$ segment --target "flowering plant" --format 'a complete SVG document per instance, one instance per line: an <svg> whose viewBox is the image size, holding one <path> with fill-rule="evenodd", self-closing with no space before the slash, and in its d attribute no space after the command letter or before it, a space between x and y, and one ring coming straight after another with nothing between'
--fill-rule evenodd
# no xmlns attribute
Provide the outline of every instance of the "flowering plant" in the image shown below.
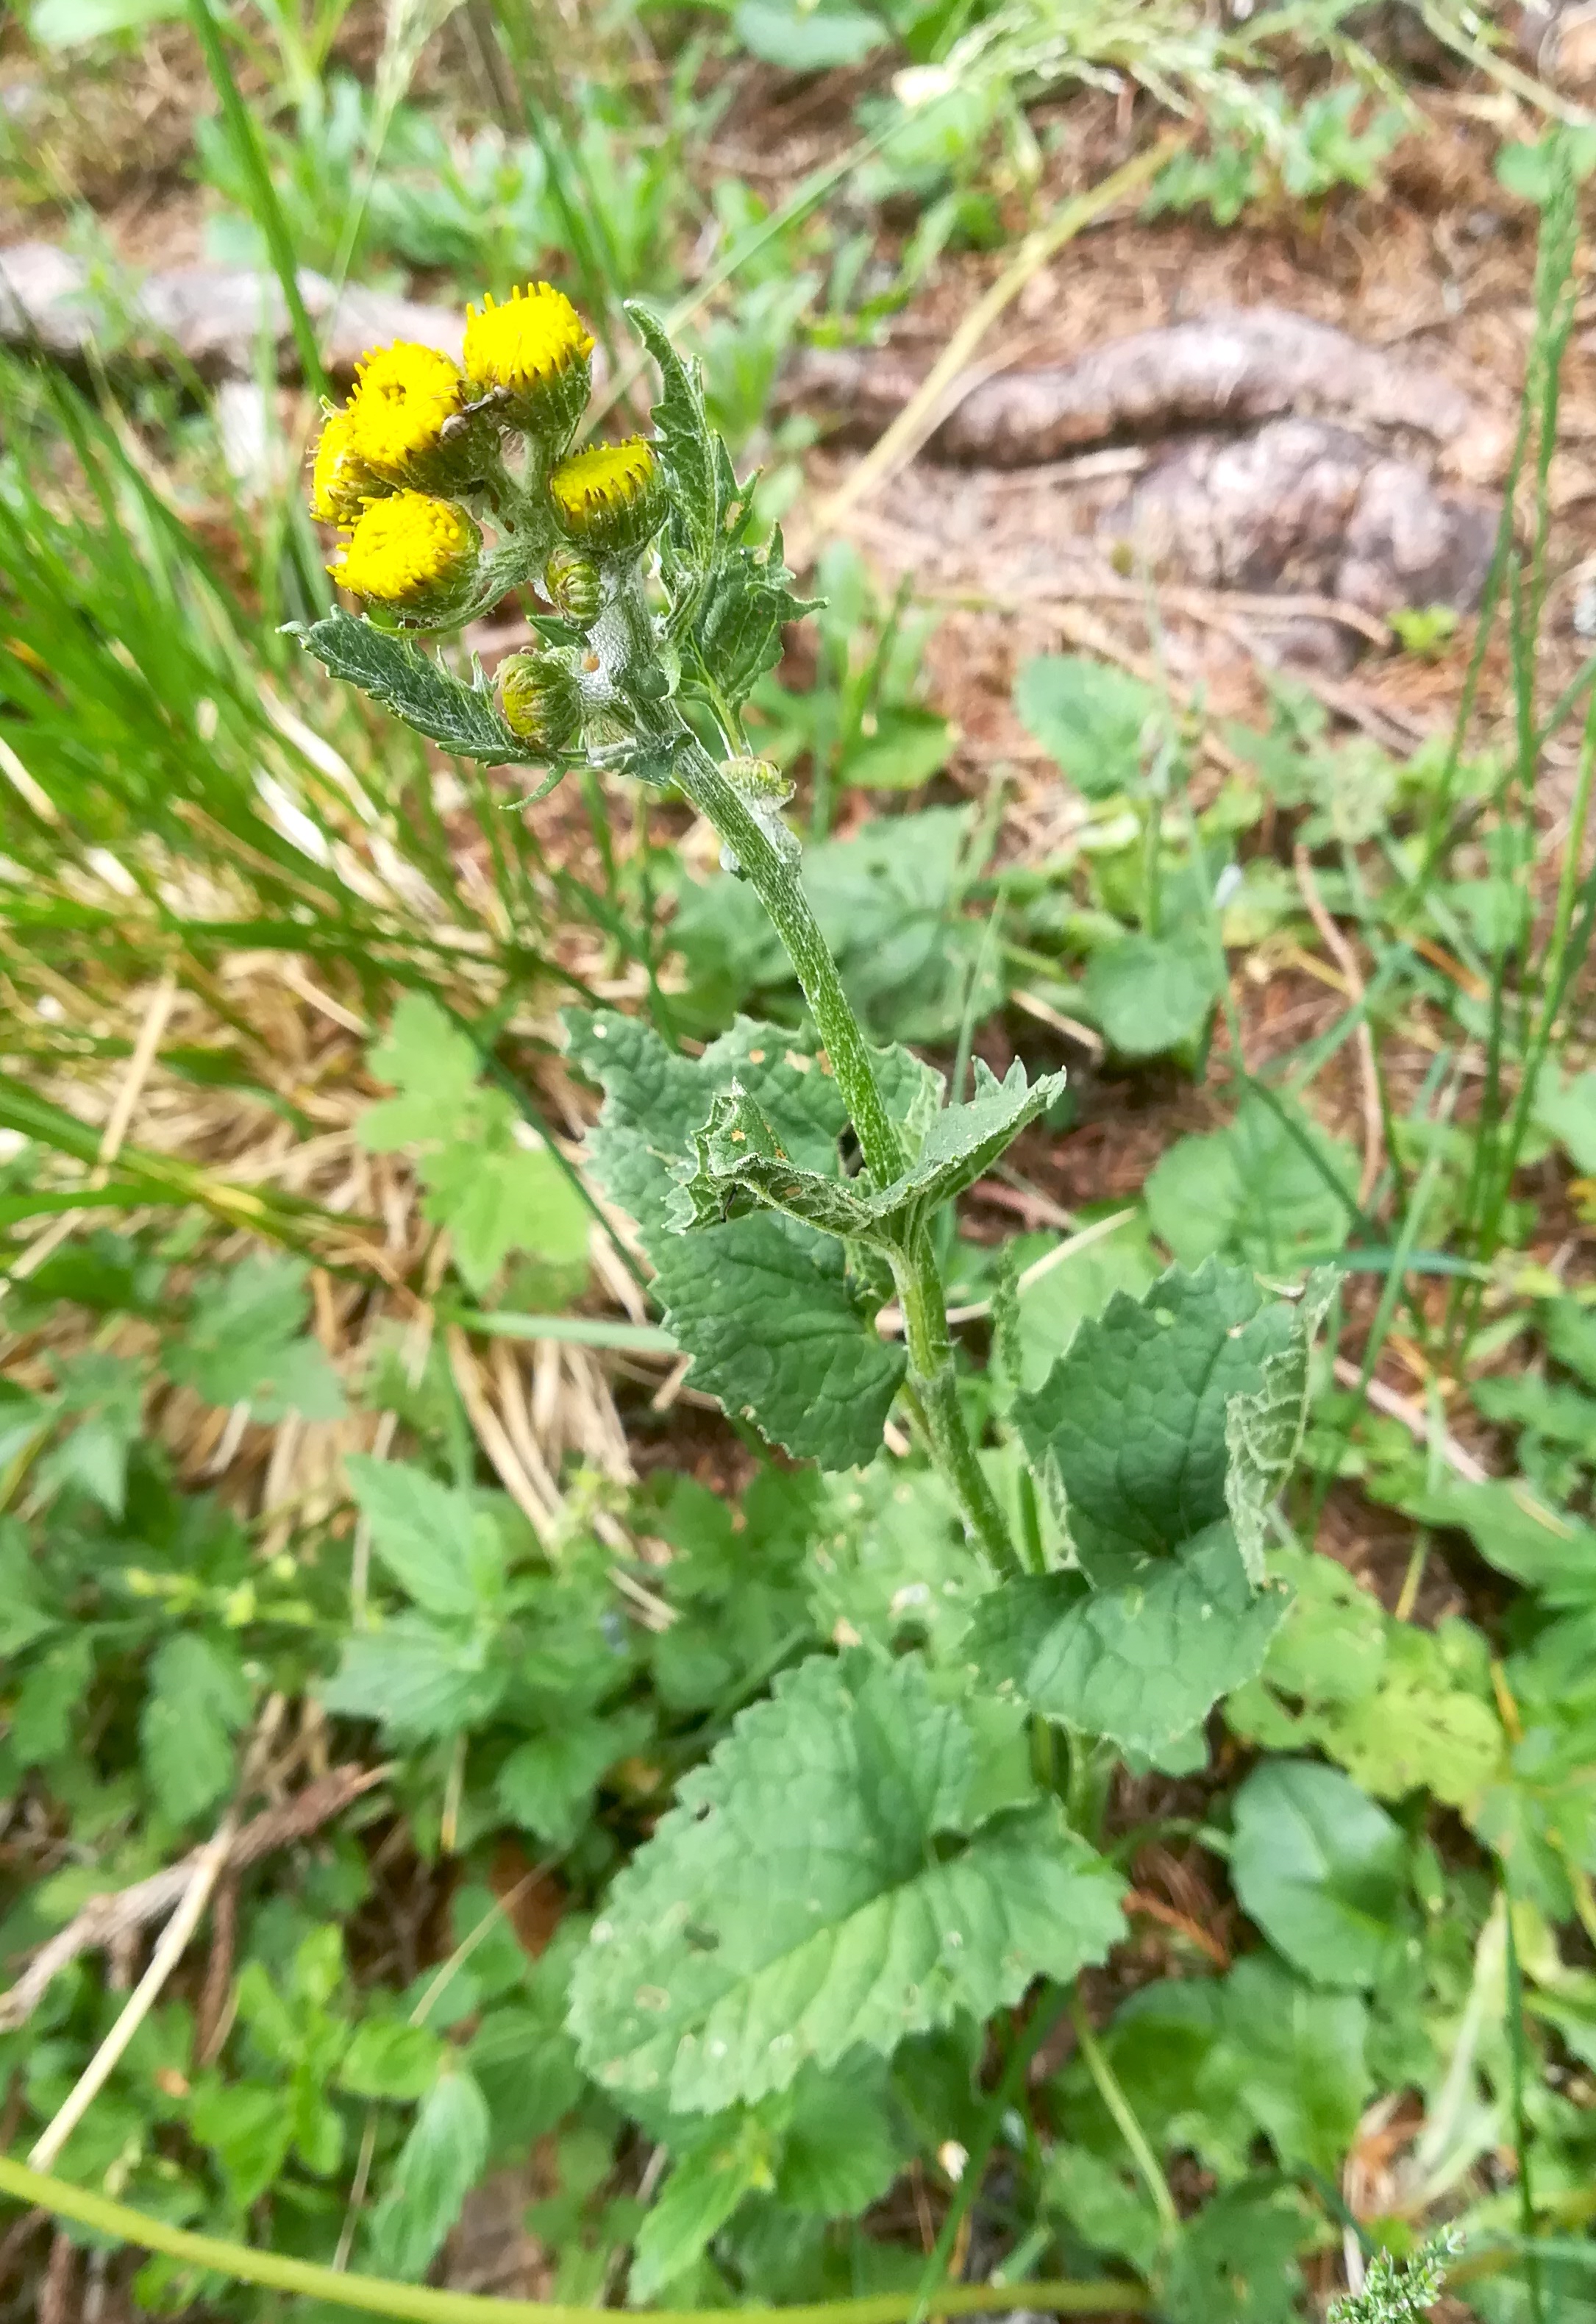
<svg viewBox="0 0 1596 2324"><path fill-rule="evenodd" d="M978 1071L967 1103L913 1052L867 1041L807 899L781 778L749 752L742 706L804 606L706 416L701 381L645 309L629 310L663 381L651 438L572 449L589 386L590 338L567 301L543 285L470 318L462 368L423 348L390 348L368 359L347 408L328 416L316 459L315 507L348 533L332 569L366 604L305 629L307 648L447 750L492 763L538 759L551 784L579 762L683 795L717 830L726 867L753 885L791 957L813 1020L803 1032L740 1019L696 1059L675 1054L648 1025L610 1011L566 1012L571 1057L606 1093L586 1154L592 1175L637 1227L665 1322L702 1386L790 1452L835 1472L870 1462L898 1404L963 1523L974 1609L955 1662L854 1643L790 1669L738 1721L611 1887L573 1981L571 2024L590 2074L633 2107L737 2118L756 2145L775 2137L814 2074L1016 2001L1038 1975L1066 1980L1105 1953L1121 1927L1119 1879L1095 1847L1107 1770L1120 1758L1177 1771L1202 1763L1212 1703L1257 1674L1289 1600L1263 1572L1265 1519L1298 1449L1317 1294L1270 1302L1243 1270L1170 1271L1139 1301L1119 1294L1028 1391L1012 1354L1013 1287L995 1301L994 1360L978 1399L949 1333L932 1222L1059 1093L1063 1076ZM417 643L522 588L537 644L486 678L454 675Z"/></svg>

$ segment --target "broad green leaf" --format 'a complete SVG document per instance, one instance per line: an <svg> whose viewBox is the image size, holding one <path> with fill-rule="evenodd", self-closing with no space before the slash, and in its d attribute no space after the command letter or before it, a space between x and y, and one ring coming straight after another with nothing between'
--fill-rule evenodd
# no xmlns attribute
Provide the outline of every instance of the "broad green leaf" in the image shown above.
<svg viewBox="0 0 1596 2324"><path fill-rule="evenodd" d="M466 1491L445 1487L414 1466L351 1453L344 1463L358 1506L368 1523L375 1553L411 1600L430 1616L470 1618L495 1598L503 1577L503 1545L496 1525Z"/></svg>
<svg viewBox="0 0 1596 2324"><path fill-rule="evenodd" d="M1324 1554L1280 1550L1271 1555L1270 1565L1293 1592L1292 1603L1270 1648L1261 1676L1233 1695L1226 1706L1226 1721L1238 1736L1280 1752L1317 1748L1345 1768L1361 1789L1382 1799L1399 1800L1420 1787L1448 1804L1471 1809L1502 1766L1505 1742L1485 1667L1473 1665L1474 1635L1463 1624L1448 1623L1433 1632L1394 1621L1342 1566Z"/></svg>
<svg viewBox="0 0 1596 2324"><path fill-rule="evenodd" d="M1085 1002L1111 1048L1128 1058L1160 1055L1195 1037L1205 1023L1222 987L1220 958L1206 929L1190 926L1166 936L1131 934L1092 954L1083 982Z"/></svg>
<svg viewBox="0 0 1596 2324"><path fill-rule="evenodd" d="M835 1471L866 1464L880 1449L884 1425L906 1368L903 1351L878 1337L849 1286L842 1245L780 1214L767 1213L737 1219L668 1240L659 1252L655 1286L669 1332L694 1360L692 1382L792 1453Z"/></svg>
<svg viewBox="0 0 1596 2324"><path fill-rule="evenodd" d="M188 2130L197 2144L215 2153L226 2181L229 2195L241 2210L248 2208L277 2181L287 2156L294 2127L280 2086L249 2081L225 2086L215 2080L197 2089L188 2116Z"/></svg>
<svg viewBox="0 0 1596 2324"><path fill-rule="evenodd" d="M425 2026L409 2024L397 2017L371 2018L357 2027L337 2070L338 2087L359 2098L408 2102L421 2098L435 2081L446 2052L438 2035Z"/></svg>
<svg viewBox="0 0 1596 2324"><path fill-rule="evenodd" d="M149 1688L139 1724L144 1767L161 1812L176 1823L188 1822L211 1806L233 1787L235 1771L234 1738L250 1716L253 1697L236 1649L225 1637L181 1630L166 1638L152 1658Z"/></svg>
<svg viewBox="0 0 1596 2324"><path fill-rule="evenodd" d="M578 1838L600 1779L616 1762L642 1747L653 1731L645 1715L612 1719L576 1717L544 1736L518 1745L503 1763L494 1784L494 1798L506 1817L555 1849L566 1849Z"/></svg>
<svg viewBox="0 0 1596 2324"><path fill-rule="evenodd" d="M184 1335L167 1343L162 1362L170 1378L217 1406L249 1402L255 1419L269 1424L293 1411L313 1420L338 1419L345 1409L341 1387L326 1352L306 1331L307 1262L286 1257L245 1257L225 1273L206 1277L197 1290Z"/></svg>
<svg viewBox="0 0 1596 2324"><path fill-rule="evenodd" d="M368 1108L357 1126L361 1142L373 1152L418 1146L417 1169L426 1187L424 1215L450 1230L453 1257L466 1283L480 1296L490 1287L511 1250L526 1252L584 1277L590 1218L582 1199L546 1146L528 1134L507 1093L478 1084L482 1064L472 1045L428 996L409 994L398 1004L389 1036L371 1053L372 1074L399 1084L400 1094Z"/></svg>
<svg viewBox="0 0 1596 2324"><path fill-rule="evenodd" d="M360 1118L356 1135L367 1150L381 1152L427 1139L448 1139L457 1134L461 1112L473 1097L482 1067L473 1043L428 995L407 991L397 1002L387 1034L370 1049L368 1063L373 1078L396 1086L401 1094L370 1106Z"/></svg>
<svg viewBox="0 0 1596 2324"><path fill-rule="evenodd" d="M1536 1087L1533 1118L1536 1125L1563 1147L1577 1172L1582 1176L1596 1176L1596 1067L1565 1079L1555 1065L1544 1069Z"/></svg>
<svg viewBox="0 0 1596 2324"><path fill-rule="evenodd" d="M142 1433L145 1369L142 1364L96 1348L58 1360L57 1410L68 1425L36 1464L32 1479L39 1492L50 1494L69 1486L85 1491L114 1517L121 1517L124 1508L128 1454Z"/></svg>
<svg viewBox="0 0 1596 2324"><path fill-rule="evenodd" d="M1216 1700L1257 1673L1289 1601L1282 1590L1252 1591L1227 1522L1220 1520L1167 1556L1136 1558L1131 1574L1113 1586L1093 1589L1079 1572L1057 1572L1004 1584L978 1605L965 1650L987 1683L1015 1691L1034 1709L1086 1734L1107 1736L1126 1750L1156 1758L1204 1719Z"/></svg>
<svg viewBox="0 0 1596 2324"><path fill-rule="evenodd" d="M495 2152L520 2161L529 2142L553 2130L576 2106L587 2086L563 2024L563 1994L557 2008L518 2003L490 2009L482 2015L463 2053L465 2063L481 2088L491 2109Z"/></svg>
<svg viewBox="0 0 1596 2324"><path fill-rule="evenodd" d="M743 46L756 58L790 72L820 72L857 64L888 42L889 35L879 15L850 5L848 0L825 0L824 5L803 6L801 0L739 0L733 15L733 27Z"/></svg>
<svg viewBox="0 0 1596 2324"><path fill-rule="evenodd" d="M909 1644L925 1644L937 1660L957 1646L988 1579L970 1557L963 1524L947 1489L932 1471L880 1459L861 1473L834 1485L827 1508L828 1526L818 1531L809 1552L806 1584L820 1637L868 1640L890 1650Z"/></svg>
<svg viewBox="0 0 1596 2324"><path fill-rule="evenodd" d="M695 1139L700 1162L687 1185L700 1220L712 1213L732 1190L748 1193L762 1204L829 1233L899 1249L916 1235L934 1212L984 1174L1020 1133L1063 1089L1067 1076L1060 1072L1028 1084L1023 1062L1016 1059L1001 1083L977 1059L975 1097L968 1103L945 1106L926 1126L919 1154L903 1173L882 1188L858 1193L858 1181L843 1182L797 1167L755 1099L738 1089L720 1098Z"/></svg>
<svg viewBox="0 0 1596 2324"><path fill-rule="evenodd" d="M529 747L515 736L501 719L485 681L470 685L454 677L429 652L363 620L337 610L312 624L289 624L290 633L335 677L353 684L448 752L491 765L526 763Z"/></svg>
<svg viewBox="0 0 1596 2324"><path fill-rule="evenodd" d="M1400 1508L1422 1523L1466 1532L1487 1562L1540 1595L1551 1606L1581 1607L1596 1603L1596 1526L1552 1508L1526 1483L1500 1480L1472 1481L1447 1475L1433 1486L1402 1495Z"/></svg>
<svg viewBox="0 0 1596 2324"><path fill-rule="evenodd" d="M35 0L26 14L30 37L43 49L69 49L183 15L183 0Z"/></svg>
<svg viewBox="0 0 1596 2324"><path fill-rule="evenodd" d="M1264 1955L1253 1954L1235 1964L1223 1988L1219 2040L1204 2065L1199 2081L1209 2110L1240 2107L1252 2116L1287 2168L1308 2167L1336 2181L1372 2084L1364 2052L1369 2015L1361 1996L1316 1990Z"/></svg>
<svg viewBox="0 0 1596 2324"><path fill-rule="evenodd" d="M819 1063L813 1038L741 1017L696 1060L676 1055L647 1023L611 1012L570 1010L563 1014L570 1055L580 1069L605 1090L605 1102L586 1148L592 1168L607 1193L637 1222L651 1259L690 1213L678 1191L678 1177L691 1171L694 1139L719 1098L738 1086L750 1093L793 1157L808 1169L840 1176L839 1143L848 1115L833 1078Z"/></svg>
<svg viewBox="0 0 1596 2324"><path fill-rule="evenodd" d="M1288 1107L1296 1134L1261 1098L1249 1094L1225 1130L1180 1139L1159 1159L1143 1189L1151 1224L1182 1265L1194 1268L1214 1254L1238 1259L1263 1272L1280 1276L1337 1253L1345 1243L1353 1221L1358 1171L1356 1156L1344 1141L1327 1137L1297 1110Z"/></svg>
<svg viewBox="0 0 1596 2324"><path fill-rule="evenodd" d="M1578 1305L1572 1298L1563 1297L1549 1303L1544 1313L1547 1348L1557 1361L1573 1371L1591 1388L1596 1389L1596 1309Z"/></svg>
<svg viewBox="0 0 1596 2324"><path fill-rule="evenodd" d="M1156 690L1132 676L1081 656L1032 658L1022 667L1014 690L1014 706L1023 724L1059 763L1076 788L1088 798L1100 799L1136 788L1142 771L1145 732L1160 706Z"/></svg>
<svg viewBox="0 0 1596 2324"><path fill-rule="evenodd" d="M1162 2225L1144 2190L1130 2169L1119 2170L1088 2148L1059 2140L1047 2153L1041 2200L1047 2211L1060 2213L1088 2248L1126 2260L1142 2275L1151 2273L1163 2237Z"/></svg>
<svg viewBox="0 0 1596 2324"><path fill-rule="evenodd" d="M1160 2310L1171 2324L1298 2324L1302 2278L1295 2257L1314 2241L1315 2224L1296 2190L1266 2184L1261 2190L1243 2186L1221 2191L1186 2221L1160 2283Z"/></svg>
<svg viewBox="0 0 1596 2324"><path fill-rule="evenodd" d="M628 2291L635 2301L649 2301L697 2259L748 2193L773 2185L776 2137L757 2115L743 2115L720 2126L680 2156L638 2232Z"/></svg>
<svg viewBox="0 0 1596 2324"><path fill-rule="evenodd" d="M94 1642L88 1636L80 1634L65 1638L46 1649L23 1677L12 1705L8 1742L16 1765L23 1769L49 1762L62 1755L74 1733L95 1671Z"/></svg>
<svg viewBox="0 0 1596 2324"><path fill-rule="evenodd" d="M466 2196L482 2173L489 2148L490 2119L487 2104L472 2077L456 2063L440 2075L422 2103L371 2224L371 2259L376 2271L407 2282L422 2277L458 2218Z"/></svg>
<svg viewBox="0 0 1596 2324"><path fill-rule="evenodd" d="M827 2074L810 2068L793 2085L775 2187L777 2200L799 2212L822 2218L856 2218L886 2192L897 2174L900 2156L888 2113L885 2076L874 2061L854 2059Z"/></svg>
<svg viewBox="0 0 1596 2324"><path fill-rule="evenodd" d="M402 1615L379 1628L345 1637L339 1668L319 1691L326 1708L345 1715L376 1720L394 1740L407 1744L460 1733L488 1720L502 1699L510 1674L505 1666L490 1661L484 1640L462 1629L445 1629L417 1615Z"/></svg>
<svg viewBox="0 0 1596 2324"><path fill-rule="evenodd" d="M26 1648L58 1627L60 1618L43 1602L42 1578L32 1556L27 1529L14 1517L0 1517L0 1658L10 1664Z"/></svg>
<svg viewBox="0 0 1596 2324"><path fill-rule="evenodd" d="M781 659L783 628L813 610L811 602L798 597L789 586L793 576L784 563L783 538L778 526L765 547L739 539L725 549L697 604L690 643L703 671L721 695L740 706L760 677ZM746 490L733 497L722 489L721 540L729 530L745 533L753 517L751 492Z"/></svg>
<svg viewBox="0 0 1596 2324"><path fill-rule="evenodd" d="M794 1453L837 1470L871 1459L905 1364L903 1353L874 1333L872 1303L855 1293L839 1245L775 1214L749 1215L686 1234L677 1231L677 1213L687 1203L674 1172L690 1173L693 1138L720 1095L738 1083L749 1091L789 1155L817 1175L829 1168L841 1185L839 1141L847 1110L810 1044L781 1029L741 1019L697 1061L678 1057L647 1026L615 1014L567 1011L564 1019L573 1059L606 1089L605 1104L587 1146L592 1167L608 1194L637 1220L668 1329L694 1360L693 1382Z"/></svg>
<svg viewBox="0 0 1596 2324"><path fill-rule="evenodd" d="M909 790L922 785L946 763L957 733L949 721L931 711L905 706L882 713L877 731L848 754L841 770L841 781L850 788Z"/></svg>
<svg viewBox="0 0 1596 2324"><path fill-rule="evenodd" d="M1254 1770L1234 1797L1231 1875L1242 1906L1289 1960L1318 1985L1353 1988L1372 1987L1400 1936L1407 1845L1397 1823L1337 1770L1302 1760L1270 1760Z"/></svg>
<svg viewBox="0 0 1596 2324"><path fill-rule="evenodd" d="M787 2087L808 2060L827 2070L857 2047L889 2054L906 2036L1012 2003L1038 1973L1065 1978L1107 1950L1120 1926L1114 1876L1046 1809L972 1828L967 1803L977 1764L974 1735L957 1702L937 1702L917 1656L877 1666L862 1652L840 1662L817 1656L777 1679L772 1698L745 1711L707 1764L683 1780L676 1806L613 1884L573 1980L571 2023L590 2072L607 2089L660 2093L675 2111L715 2111Z"/></svg>
<svg viewBox="0 0 1596 2324"><path fill-rule="evenodd" d="M1083 1323L1040 1390L1016 1402L1017 1425L1035 1468L1061 1497L1071 1538L1089 1580L1117 1579L1117 1563L1129 1555L1165 1555L1228 1514L1228 1414L1233 1399L1260 1393L1266 1360L1288 1351L1301 1326L1283 1303L1265 1305L1252 1276L1209 1263L1193 1277L1174 1268L1160 1277L1138 1303L1117 1292L1099 1319Z"/></svg>

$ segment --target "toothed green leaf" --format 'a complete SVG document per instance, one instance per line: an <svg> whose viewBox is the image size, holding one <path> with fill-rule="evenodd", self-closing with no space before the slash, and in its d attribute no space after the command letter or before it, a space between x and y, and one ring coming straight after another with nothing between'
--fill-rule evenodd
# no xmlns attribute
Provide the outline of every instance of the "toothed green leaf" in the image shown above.
<svg viewBox="0 0 1596 2324"><path fill-rule="evenodd" d="M1202 1720L1220 1696L1257 1674L1290 1600L1280 1588L1253 1594L1227 1522L1219 1521L1168 1557L1139 1557L1128 1579L1094 1591L1081 1573L1069 1572L1025 1578L988 1594L977 1606L967 1650L986 1682L1018 1692L1032 1708L1088 1734L1107 1736L1127 1750L1156 1757Z"/></svg>
<svg viewBox="0 0 1596 2324"><path fill-rule="evenodd" d="M589 2071L607 2089L659 2093L674 2110L711 2112L787 2087L808 2060L828 2069L858 2047L889 2054L904 2038L1013 2003L1038 1973L1063 1979L1104 1955L1120 1930L1119 1882L1048 1805L978 1826L969 1803L977 1765L977 1739L959 1703L937 1701L917 1655L883 1665L863 1652L841 1661L816 1656L777 1681L773 1698L743 1713L708 1764L683 1781L677 1805L613 1885L573 1979L571 2023Z"/></svg>
<svg viewBox="0 0 1596 2324"><path fill-rule="evenodd" d="M491 765L526 763L529 750L503 722L485 685L470 685L452 675L430 652L366 621L337 610L310 625L290 624L289 628L333 676L351 683L450 753Z"/></svg>

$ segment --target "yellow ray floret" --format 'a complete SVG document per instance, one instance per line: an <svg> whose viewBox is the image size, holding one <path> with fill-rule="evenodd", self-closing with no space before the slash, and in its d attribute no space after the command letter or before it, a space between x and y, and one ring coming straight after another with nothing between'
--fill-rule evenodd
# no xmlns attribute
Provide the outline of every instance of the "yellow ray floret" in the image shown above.
<svg viewBox="0 0 1596 2324"><path fill-rule="evenodd" d="M486 294L482 311L468 308L463 355L465 371L473 383L520 392L550 383L591 353L594 342L568 298L546 281L515 290L507 302L499 305Z"/></svg>
<svg viewBox="0 0 1596 2324"><path fill-rule="evenodd" d="M442 602L468 580L479 556L481 536L470 515L457 504L407 489L367 506L339 557L328 568L335 579L361 596L398 606L422 609Z"/></svg>
<svg viewBox="0 0 1596 2324"><path fill-rule="evenodd" d="M459 411L464 399L464 379L454 361L437 350L419 344L398 342L368 355L360 368L348 408L350 449L382 478L395 482L417 481L417 470L437 450L445 424Z"/></svg>
<svg viewBox="0 0 1596 2324"><path fill-rule="evenodd" d="M388 489L353 451L352 441L352 416L346 408L328 410L314 456L310 507L314 518L327 524L352 525L357 521L367 499Z"/></svg>
<svg viewBox="0 0 1596 2324"><path fill-rule="evenodd" d="M549 475L549 490L560 524L570 536L601 548L619 549L637 544L652 530L661 507L658 466L649 444L640 437L615 444L590 447L560 464Z"/></svg>

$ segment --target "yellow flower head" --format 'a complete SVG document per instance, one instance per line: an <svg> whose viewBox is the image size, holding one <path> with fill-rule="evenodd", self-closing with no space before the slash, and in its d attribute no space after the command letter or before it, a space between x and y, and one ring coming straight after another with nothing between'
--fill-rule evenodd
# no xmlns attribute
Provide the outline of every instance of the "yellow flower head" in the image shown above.
<svg viewBox="0 0 1596 2324"><path fill-rule="evenodd" d="M568 435L586 402L589 384L588 360L594 342L570 300L550 284L540 282L515 290L502 306L485 295L482 311L468 308L463 354L466 374L478 393L497 390L516 423L530 431Z"/></svg>
<svg viewBox="0 0 1596 2324"><path fill-rule="evenodd" d="M455 363L436 349L418 344L398 342L367 355L361 366L348 407L349 448L382 480L395 484L422 484L438 480L439 457L447 456L442 440L445 425L462 410L466 383Z"/></svg>
<svg viewBox="0 0 1596 2324"><path fill-rule="evenodd" d="M346 408L328 410L314 455L310 506L313 516L319 521L347 526L356 523L368 499L381 495L388 489L354 452L352 444L352 416Z"/></svg>
<svg viewBox="0 0 1596 2324"><path fill-rule="evenodd" d="M664 509L663 480L653 451L646 439L636 438L619 443L589 447L560 464L549 475L549 489L557 521L569 538L601 550L619 551L638 546L655 530Z"/></svg>
<svg viewBox="0 0 1596 2324"><path fill-rule="evenodd" d="M415 612L444 611L461 599L472 576L480 553L481 535L470 515L457 504L409 489L367 505L340 556L328 568L335 579L358 595Z"/></svg>

